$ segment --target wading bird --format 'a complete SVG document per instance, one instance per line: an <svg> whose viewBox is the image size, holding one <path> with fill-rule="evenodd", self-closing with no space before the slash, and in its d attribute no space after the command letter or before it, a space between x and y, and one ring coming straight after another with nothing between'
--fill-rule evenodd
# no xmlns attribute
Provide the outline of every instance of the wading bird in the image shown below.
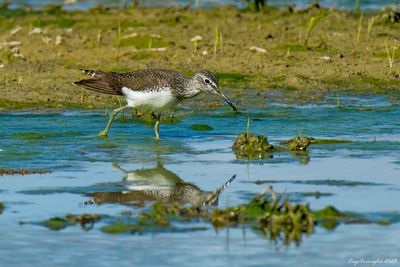
<svg viewBox="0 0 400 267"><path fill-rule="evenodd" d="M94 91L111 95L120 95L125 97L127 104L112 111L110 118L104 130L99 132L99 136L107 136L110 127L115 116L121 111L129 107L137 109L143 112L151 112L155 114L156 118L156 122L154 128L155 134L155 138L159 140L159 127L161 112L172 108L182 101L196 96L203 92L208 92L216 94L222 97L232 108L236 112L237 110L230 100L220 91L216 75L212 72L207 70L203 70L197 73L191 78L185 76L179 72L171 70L157 69L147 69L123 73L88 70L81 70L85 73L93 77L91 78L78 81L73 83L88 89Z"/></svg>

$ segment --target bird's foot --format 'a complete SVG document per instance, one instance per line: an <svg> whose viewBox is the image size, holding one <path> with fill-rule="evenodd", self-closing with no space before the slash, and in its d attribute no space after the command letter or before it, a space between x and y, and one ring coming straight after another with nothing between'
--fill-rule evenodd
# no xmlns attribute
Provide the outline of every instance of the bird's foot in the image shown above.
<svg viewBox="0 0 400 267"><path fill-rule="evenodd" d="M99 137L107 137L107 132L103 130L104 131L100 131L98 134Z"/></svg>

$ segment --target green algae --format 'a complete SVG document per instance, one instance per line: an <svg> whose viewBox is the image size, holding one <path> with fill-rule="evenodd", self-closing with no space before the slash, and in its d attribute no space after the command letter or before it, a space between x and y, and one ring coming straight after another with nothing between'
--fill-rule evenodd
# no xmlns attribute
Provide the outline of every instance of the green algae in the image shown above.
<svg viewBox="0 0 400 267"><path fill-rule="evenodd" d="M58 231L66 228L72 225L69 221L63 218L59 217L54 217L40 223L42 224L42 225L50 230Z"/></svg>
<svg viewBox="0 0 400 267"><path fill-rule="evenodd" d="M137 110L134 110L132 114L138 120L141 122L149 124L154 124L156 121L156 115L153 113L141 113ZM160 123L175 124L179 123L180 121L180 119L178 117L171 115L167 116L161 116L160 119Z"/></svg>
<svg viewBox="0 0 400 267"><path fill-rule="evenodd" d="M253 159L262 159L266 158L268 154L274 151L274 146L268 143L266 136L255 136L249 133L241 133L236 139L232 147L238 159L244 159L242 158Z"/></svg>
<svg viewBox="0 0 400 267"><path fill-rule="evenodd" d="M96 146L97 148L110 149L117 148L118 146L118 144L110 143L100 143L102 144L97 144Z"/></svg>
<svg viewBox="0 0 400 267"><path fill-rule="evenodd" d="M326 144L340 144L349 143L353 142L351 140L337 139L315 139L313 138L310 140L311 144L319 145Z"/></svg>
<svg viewBox="0 0 400 267"><path fill-rule="evenodd" d="M126 116L122 116L118 118L113 120L114 123L132 123L138 121L135 118Z"/></svg>
<svg viewBox="0 0 400 267"><path fill-rule="evenodd" d="M197 131L209 131L214 130L214 128L206 124L194 124L188 127L191 129Z"/></svg>
<svg viewBox="0 0 400 267"><path fill-rule="evenodd" d="M326 144L337 144L348 143L353 142L349 140L333 139L316 139L312 137L301 136L297 136L291 139L280 142L285 146L274 146L268 143L266 136L254 136L249 133L240 133L232 146L237 159L263 159L275 152L280 152L289 151L301 157L301 162L305 164L309 163L308 153L308 149L311 144L319 145Z"/></svg>
<svg viewBox="0 0 400 267"><path fill-rule="evenodd" d="M0 203L0 214L2 214L4 210L4 205L1 201Z"/></svg>
<svg viewBox="0 0 400 267"><path fill-rule="evenodd" d="M290 151L298 151L307 152L309 146L311 142L311 138L303 136L297 136L287 141L286 145L286 149Z"/></svg>
<svg viewBox="0 0 400 267"><path fill-rule="evenodd" d="M31 139L41 139L50 138L69 137L73 137L78 136L81 134L79 132L75 132L71 131L69 132L55 133L49 132L45 133L41 132L35 133L37 132L25 132L12 134L11 137L14 139L20 140Z"/></svg>
<svg viewBox="0 0 400 267"><path fill-rule="evenodd" d="M35 152L31 151L15 151L7 150L3 153L2 157L3 159L10 160L29 160L33 158L36 154Z"/></svg>
<svg viewBox="0 0 400 267"><path fill-rule="evenodd" d="M189 206L176 202L165 202L157 201L153 203L151 207L135 214L126 210L121 217L107 217L106 224L99 229L105 234L121 234L125 233L134 234L169 232L189 232L208 229L204 226L186 227L184 225L201 222L210 225L216 229L241 226L248 227L271 240L281 241L286 245L294 244L299 245L303 236L313 234L317 225L326 229L333 229L342 224L371 224L387 225L400 220L400 216L392 218L379 214L377 218L372 219L365 215L353 212L340 211L332 205L319 210L311 210L308 204L297 203L293 204L283 194L277 195L269 185L247 203L227 208L213 208L206 206ZM64 217L55 217L39 223L41 225L51 230L61 230L74 225L79 225L85 230L91 230L95 223L106 217L95 214L74 215L68 214Z"/></svg>
<svg viewBox="0 0 400 267"><path fill-rule="evenodd" d="M134 224L130 224L122 222L117 222L113 224L105 226L102 227L101 230L103 233L112 234L117 234L131 232L137 230L137 226Z"/></svg>
<svg viewBox="0 0 400 267"><path fill-rule="evenodd" d="M82 229L89 230L93 227L94 223L100 220L104 216L102 216L98 214L86 214L78 215L68 214L64 217L54 217L44 221L40 222L39 224L49 229L49 230L53 230L58 231L74 225L80 225Z"/></svg>
<svg viewBox="0 0 400 267"><path fill-rule="evenodd" d="M315 211L315 215L320 225L327 229L332 229L336 227L341 223L348 224L368 224L372 223L382 225L387 225L391 224L391 221L386 219L369 219L362 215L354 212L344 212L340 211L333 206L328 206L323 209Z"/></svg>

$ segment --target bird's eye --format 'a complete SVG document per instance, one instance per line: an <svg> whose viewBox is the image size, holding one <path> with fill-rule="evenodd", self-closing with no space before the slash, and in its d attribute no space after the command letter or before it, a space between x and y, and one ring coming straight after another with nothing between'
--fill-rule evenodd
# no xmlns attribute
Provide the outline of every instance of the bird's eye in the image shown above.
<svg viewBox="0 0 400 267"><path fill-rule="evenodd" d="M204 83L209 84L210 84L210 80L206 78L204 79Z"/></svg>

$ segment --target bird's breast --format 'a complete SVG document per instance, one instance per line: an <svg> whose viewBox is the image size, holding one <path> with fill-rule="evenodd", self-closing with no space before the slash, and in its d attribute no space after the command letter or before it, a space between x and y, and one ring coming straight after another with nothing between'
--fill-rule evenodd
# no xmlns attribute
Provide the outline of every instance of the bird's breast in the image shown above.
<svg viewBox="0 0 400 267"><path fill-rule="evenodd" d="M167 87L144 91L137 91L130 89L132 88L124 87L123 86L122 91L127 101L129 106L146 112L150 111L152 112L163 111L174 107L178 102L177 98L171 93L171 88Z"/></svg>

